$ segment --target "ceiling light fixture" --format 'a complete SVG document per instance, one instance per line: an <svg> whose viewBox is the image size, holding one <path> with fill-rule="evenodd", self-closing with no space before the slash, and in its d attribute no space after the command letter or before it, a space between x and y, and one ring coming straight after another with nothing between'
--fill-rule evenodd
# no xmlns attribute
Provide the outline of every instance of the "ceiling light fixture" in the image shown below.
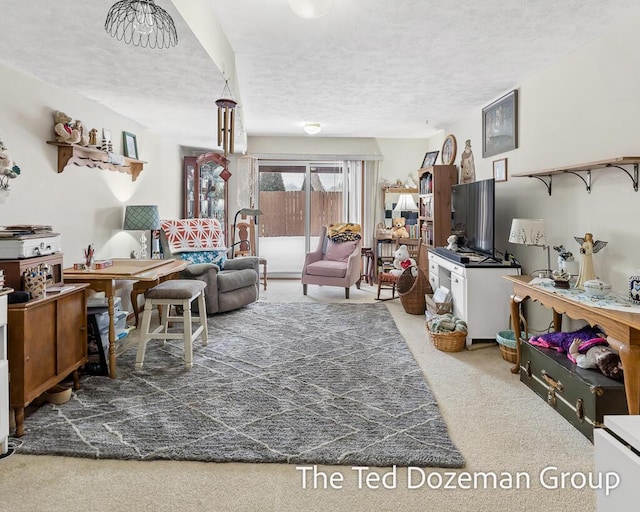
<svg viewBox="0 0 640 512"><path fill-rule="evenodd" d="M230 153L234 154L234 136L235 114L236 101L232 99L232 95L226 79L222 94L222 97L215 102L218 108L218 146L222 145L223 150L225 157ZM228 91L228 96L225 96L225 91Z"/></svg>
<svg viewBox="0 0 640 512"><path fill-rule="evenodd" d="M307 134L312 135L318 134L321 130L322 126L321 123L315 122L306 122L304 126L304 130Z"/></svg>
<svg viewBox="0 0 640 512"><path fill-rule="evenodd" d="M333 5L333 0L288 0L289 6L293 12L301 18L312 19L319 18L327 14Z"/></svg>
<svg viewBox="0 0 640 512"><path fill-rule="evenodd" d="M105 29L108 34L117 39L136 46L162 49L171 46L176 46L178 38L174 22L170 15L163 9L155 5L154 0L122 0L115 3L109 10L105 23Z"/></svg>

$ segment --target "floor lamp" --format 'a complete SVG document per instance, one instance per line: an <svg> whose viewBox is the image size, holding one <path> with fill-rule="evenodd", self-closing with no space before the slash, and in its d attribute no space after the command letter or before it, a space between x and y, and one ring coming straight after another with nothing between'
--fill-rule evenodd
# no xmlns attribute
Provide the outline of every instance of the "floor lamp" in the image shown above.
<svg viewBox="0 0 640 512"><path fill-rule="evenodd" d="M233 229L232 248L231 259L233 259L235 255L235 246L246 241L235 242L236 233L236 229L237 219L239 215L246 216L254 216L254 223L257 223L257 216L264 214L260 209L247 208L243 208L238 210L234 216Z"/></svg>
<svg viewBox="0 0 640 512"><path fill-rule="evenodd" d="M551 277L550 256L550 246L546 244L544 222L542 219L533 219L513 218L508 242L530 246L538 246L547 250L547 268L544 269L545 277Z"/></svg>

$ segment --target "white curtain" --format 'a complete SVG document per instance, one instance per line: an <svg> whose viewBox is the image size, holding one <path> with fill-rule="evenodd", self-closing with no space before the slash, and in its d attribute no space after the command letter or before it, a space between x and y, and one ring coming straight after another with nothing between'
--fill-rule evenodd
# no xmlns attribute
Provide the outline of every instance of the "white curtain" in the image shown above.
<svg viewBox="0 0 640 512"><path fill-rule="evenodd" d="M237 189L237 205L238 209L243 208L254 208L256 203L255 199L257 190L258 160L256 157L246 155L238 158L237 161L238 184Z"/></svg>
<svg viewBox="0 0 640 512"><path fill-rule="evenodd" d="M364 160L364 182L362 187L362 191L364 196L364 201L363 240L363 247L373 247L376 226L379 221L378 217L379 207L381 200L381 188L379 185L379 160Z"/></svg>

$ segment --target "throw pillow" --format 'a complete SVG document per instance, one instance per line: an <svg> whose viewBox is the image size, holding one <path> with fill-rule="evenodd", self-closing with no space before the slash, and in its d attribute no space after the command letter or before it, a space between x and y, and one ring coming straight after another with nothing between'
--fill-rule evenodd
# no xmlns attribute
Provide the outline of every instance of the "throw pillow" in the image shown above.
<svg viewBox="0 0 640 512"><path fill-rule="evenodd" d="M211 250L209 251L183 252L175 255L181 259L193 264L196 263L210 263L218 265L222 270L227 259L226 250Z"/></svg>
<svg viewBox="0 0 640 512"><path fill-rule="evenodd" d="M350 256L353 252L358 243L358 240L339 242L334 242L329 239L327 243L326 251L324 259L328 260L337 261L342 261L346 262Z"/></svg>

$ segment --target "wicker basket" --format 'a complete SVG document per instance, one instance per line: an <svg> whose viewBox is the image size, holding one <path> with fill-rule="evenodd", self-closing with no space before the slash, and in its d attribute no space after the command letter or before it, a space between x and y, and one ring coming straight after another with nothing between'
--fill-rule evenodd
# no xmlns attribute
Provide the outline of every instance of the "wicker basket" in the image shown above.
<svg viewBox="0 0 640 512"><path fill-rule="evenodd" d="M501 331L496 334L496 340L499 345L501 354L503 359L511 363L517 363L517 354L515 337L515 333L511 329L506 331ZM527 336L525 332L521 332L521 339L526 339Z"/></svg>
<svg viewBox="0 0 640 512"><path fill-rule="evenodd" d="M397 286L398 294L406 313L410 314L419 315L424 314L426 306L425 298L425 294L429 291L430 287L428 280L421 269L418 269L418 276L413 276L410 269L406 269L399 278Z"/></svg>
<svg viewBox="0 0 640 512"><path fill-rule="evenodd" d="M426 309L433 315L441 315L452 312L452 301L443 303L439 302L435 302L432 295L425 295Z"/></svg>
<svg viewBox="0 0 640 512"><path fill-rule="evenodd" d="M441 333L436 333L429 330L427 325L427 331L435 347L444 352L458 352L464 349L466 341L467 332L456 331Z"/></svg>

